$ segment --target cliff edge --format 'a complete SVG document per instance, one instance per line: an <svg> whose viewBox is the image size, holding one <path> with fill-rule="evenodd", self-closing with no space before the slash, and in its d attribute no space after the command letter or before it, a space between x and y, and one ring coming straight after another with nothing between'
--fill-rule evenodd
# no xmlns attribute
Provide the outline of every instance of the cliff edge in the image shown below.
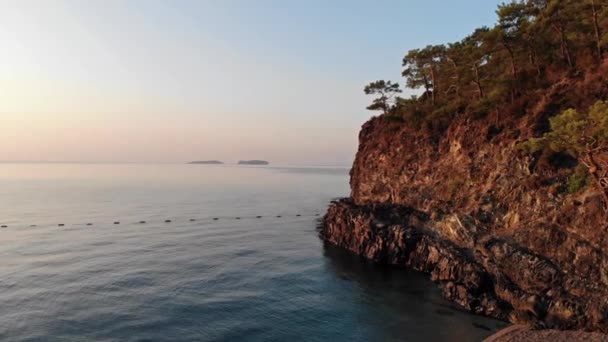
<svg viewBox="0 0 608 342"><path fill-rule="evenodd" d="M370 120L361 129L359 149L351 173L351 197L333 203L328 210L320 234L323 239L376 262L406 267L426 272L442 287L445 296L470 311L517 323L531 324L541 328L575 329L608 332L608 232L602 191L592 184L570 192L566 187L579 163L567 154L545 151L527 154L518 149L519 144L546 131L549 118L562 110L562 99L584 94L566 105L584 108L599 98L608 98L606 82L608 68L606 64L591 76L563 79L519 107L526 109L516 114L503 107L483 117L470 113L457 114L444 131L415 127L383 115Z"/></svg>

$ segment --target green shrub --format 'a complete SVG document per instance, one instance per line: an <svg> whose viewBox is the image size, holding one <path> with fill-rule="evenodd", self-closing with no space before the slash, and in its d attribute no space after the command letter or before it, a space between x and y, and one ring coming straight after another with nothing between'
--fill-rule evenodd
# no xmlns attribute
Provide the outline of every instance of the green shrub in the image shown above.
<svg viewBox="0 0 608 342"><path fill-rule="evenodd" d="M527 154L533 154L544 149L546 145L545 139L541 138L533 138L526 141L520 143L516 145L517 149L522 151Z"/></svg>
<svg viewBox="0 0 608 342"><path fill-rule="evenodd" d="M589 179L588 172L585 166L579 164L575 169L573 174L568 178L567 189L567 193L571 194L575 194L581 191L586 188L590 184Z"/></svg>
<svg viewBox="0 0 608 342"><path fill-rule="evenodd" d="M573 157L579 158L587 148L587 144L594 143L600 146L604 146L608 141L608 102L599 101L591 107L587 113L581 113L574 109L569 109L554 117L549 120L551 131L545 134L540 138L533 138L518 145L517 148L528 153L534 153L547 147L556 152L563 152L567 153Z"/></svg>

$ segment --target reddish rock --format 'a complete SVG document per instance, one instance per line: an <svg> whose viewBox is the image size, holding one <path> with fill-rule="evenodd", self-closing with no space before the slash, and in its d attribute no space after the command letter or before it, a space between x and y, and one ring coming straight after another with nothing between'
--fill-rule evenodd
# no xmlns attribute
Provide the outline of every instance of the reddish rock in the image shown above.
<svg viewBox="0 0 608 342"><path fill-rule="evenodd" d="M600 333L589 333L578 331L537 330L532 329L526 326L519 325L515 325L504 329L492 336L484 340L484 342L544 342L548 341L555 342L608 342L608 336Z"/></svg>
<svg viewBox="0 0 608 342"><path fill-rule="evenodd" d="M401 266L427 272L443 289L444 295L468 310L517 323L528 323L537 327L608 332L608 257L606 253L608 241L606 218L598 191L591 187L577 194L568 194L561 185L572 173L575 165L546 157L524 155L515 147L517 143L535 135L534 130L548 115L537 107L534 113L517 116L488 117L479 119L458 115L444 133L414 128L407 124L392 122L381 117L372 119L361 128L359 150L351 172L351 197L334 203L329 208L320 233L323 239L379 263ZM496 133L490 137L484 133L490 125Z"/></svg>

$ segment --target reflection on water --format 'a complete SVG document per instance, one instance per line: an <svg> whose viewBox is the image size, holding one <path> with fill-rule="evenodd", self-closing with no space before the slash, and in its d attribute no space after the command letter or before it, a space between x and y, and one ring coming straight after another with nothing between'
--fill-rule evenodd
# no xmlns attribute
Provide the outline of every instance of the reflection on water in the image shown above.
<svg viewBox="0 0 608 342"><path fill-rule="evenodd" d="M337 167L277 167L272 167L272 169L278 170L282 172L288 173L301 174L307 174L336 175L340 175L344 176L349 174L349 168Z"/></svg>
<svg viewBox="0 0 608 342"><path fill-rule="evenodd" d="M460 312L441 299L435 286L419 274L371 265L349 254L323 244L317 237L314 218L292 214L321 213L333 198L348 195L348 172L313 168L249 168L229 166L157 165L0 164L0 225L9 224L0 230L0 341L406 341L476 341L496 328L496 322ZM199 220L192 222L188 218L213 216L243 219ZM71 224L95 221L95 226Z"/></svg>
<svg viewBox="0 0 608 342"><path fill-rule="evenodd" d="M453 304L443 299L437 286L428 280L428 276L418 272L387 266L383 266L367 262L349 252L326 243L322 248L327 261L327 268L349 287L352 295L365 309L365 321L374 331L374 335L383 340L432 341L478 341L507 325L495 320L464 313Z"/></svg>

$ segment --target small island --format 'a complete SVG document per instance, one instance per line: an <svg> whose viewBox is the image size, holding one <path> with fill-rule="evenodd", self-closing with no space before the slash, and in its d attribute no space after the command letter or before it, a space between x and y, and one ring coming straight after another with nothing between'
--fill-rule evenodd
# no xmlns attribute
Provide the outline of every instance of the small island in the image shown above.
<svg viewBox="0 0 608 342"><path fill-rule="evenodd" d="M211 165L218 165L225 164L221 161L215 160L207 160L203 161L194 161L187 163L190 164L194 164Z"/></svg>
<svg viewBox="0 0 608 342"><path fill-rule="evenodd" d="M265 165L269 165L269 163L268 161L258 160L242 160L238 162L238 165L258 165L256 166Z"/></svg>

